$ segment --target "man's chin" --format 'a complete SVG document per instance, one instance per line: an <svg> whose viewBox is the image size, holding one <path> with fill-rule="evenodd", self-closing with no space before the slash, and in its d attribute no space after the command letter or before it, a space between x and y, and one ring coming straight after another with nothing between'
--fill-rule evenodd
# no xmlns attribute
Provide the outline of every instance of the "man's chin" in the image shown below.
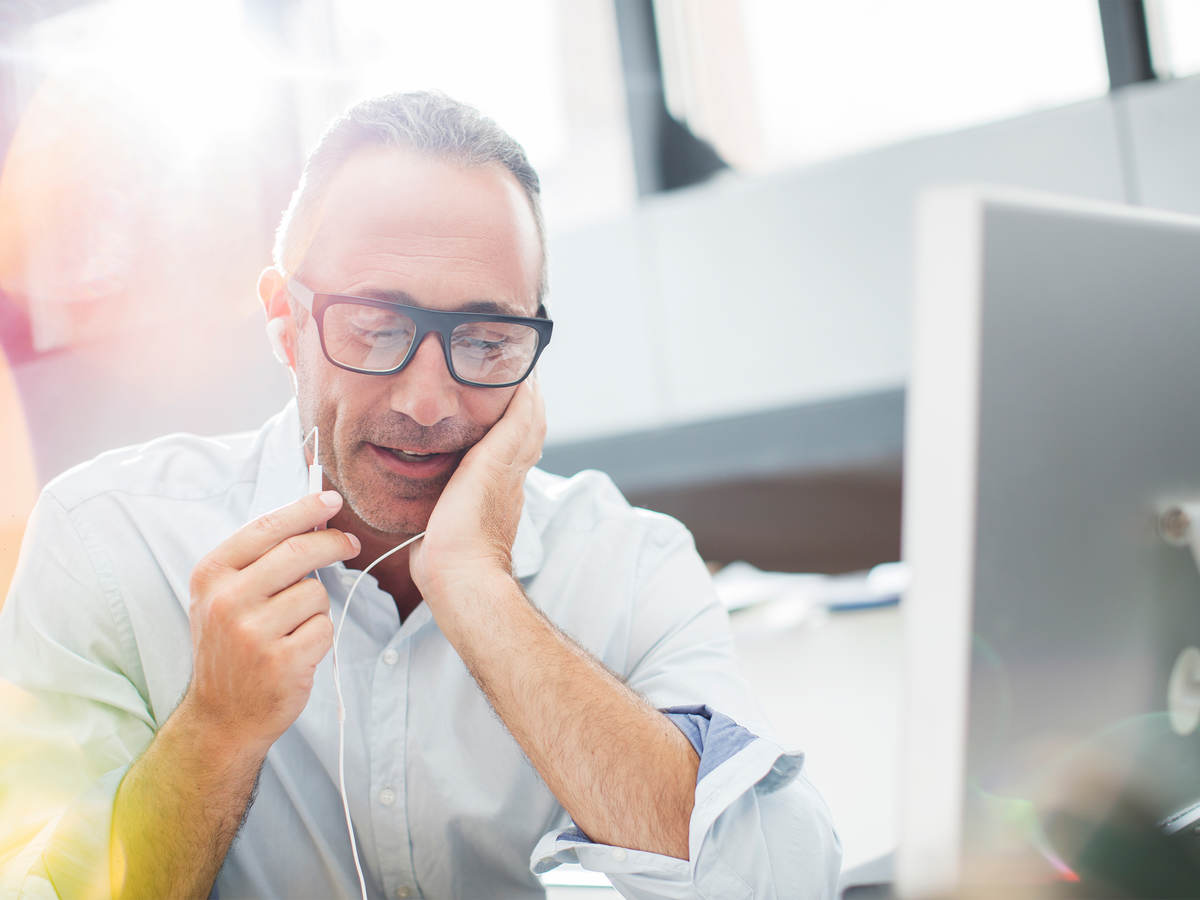
<svg viewBox="0 0 1200 900"><path fill-rule="evenodd" d="M461 460L455 460L453 468L439 473L436 477L424 478L403 477L391 472L381 471L373 465L358 465L350 472L346 472L339 489L354 515L380 539L395 535L400 539L424 531L438 500Z"/></svg>
<svg viewBox="0 0 1200 900"><path fill-rule="evenodd" d="M356 503L353 498L348 496L349 505L354 514L379 538L395 537L401 539L421 532L426 529L435 501L429 503L407 500L398 501L392 508L381 507L376 496L362 503Z"/></svg>

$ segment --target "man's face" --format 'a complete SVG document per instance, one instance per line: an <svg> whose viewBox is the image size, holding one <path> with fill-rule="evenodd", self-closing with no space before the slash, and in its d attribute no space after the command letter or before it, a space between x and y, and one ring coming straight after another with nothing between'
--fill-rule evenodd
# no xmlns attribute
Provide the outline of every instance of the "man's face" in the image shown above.
<svg viewBox="0 0 1200 900"><path fill-rule="evenodd" d="M479 302L496 303L507 314L530 316L536 313L542 251L527 197L513 176L498 163L467 168L405 150L379 148L359 152L344 165L327 190L313 238L294 277L315 291L387 299L438 310L459 310ZM424 529L436 501L462 457L502 415L516 388L471 388L452 380L436 334L427 335L404 370L389 376L365 375L336 368L323 356L314 320L305 313L295 342L299 406L305 434L317 424L324 475L345 498L350 511L370 529L383 534L414 534ZM435 455L420 459L404 452Z"/></svg>

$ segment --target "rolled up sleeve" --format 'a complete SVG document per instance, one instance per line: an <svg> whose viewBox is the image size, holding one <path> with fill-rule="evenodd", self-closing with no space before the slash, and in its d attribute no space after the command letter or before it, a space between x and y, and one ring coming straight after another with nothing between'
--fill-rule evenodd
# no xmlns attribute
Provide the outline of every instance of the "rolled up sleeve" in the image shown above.
<svg viewBox="0 0 1200 900"><path fill-rule="evenodd" d="M685 529L671 521L645 549L646 570L636 602L630 643L632 663L626 681L669 717L691 743L699 757L695 799L689 826L689 860L625 848L596 844L572 826L546 832L533 851L530 868L538 875L566 862L603 873L624 896L632 898L699 898L709 900L834 897L842 850L827 806L803 773L804 754L785 750L773 737L736 664L727 614L717 599L711 579Z"/></svg>
<svg viewBox="0 0 1200 900"><path fill-rule="evenodd" d="M834 897L842 850L824 802L802 773L803 754L784 752L779 746L752 733L725 716L704 706L663 710L692 742L700 758L695 800L689 827L689 860L591 842L574 827L546 834L535 849L533 871L540 874L562 863L574 863L604 874L624 896L632 898L785 898Z"/></svg>

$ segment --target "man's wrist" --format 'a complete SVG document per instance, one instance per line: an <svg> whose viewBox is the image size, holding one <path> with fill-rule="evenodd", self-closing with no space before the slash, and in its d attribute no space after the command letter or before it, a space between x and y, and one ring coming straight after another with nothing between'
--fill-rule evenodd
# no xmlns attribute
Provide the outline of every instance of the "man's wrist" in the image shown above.
<svg viewBox="0 0 1200 900"><path fill-rule="evenodd" d="M256 741L238 729L232 728L207 714L189 688L164 727L174 732L179 743L186 745L194 755L207 759L224 767L257 769L265 758L271 742Z"/></svg>
<svg viewBox="0 0 1200 900"><path fill-rule="evenodd" d="M460 568L436 580L422 591L423 598L429 606L444 633L475 623L490 621L508 604L516 602L527 604L520 584L512 572L498 565L486 564L467 568Z"/></svg>
<svg viewBox="0 0 1200 900"><path fill-rule="evenodd" d="M423 599L433 607L451 606L461 602L472 602L478 594L486 596L498 591L504 591L514 586L520 588L511 570L499 561L486 560L464 566L456 566L429 579L426 584L419 586Z"/></svg>

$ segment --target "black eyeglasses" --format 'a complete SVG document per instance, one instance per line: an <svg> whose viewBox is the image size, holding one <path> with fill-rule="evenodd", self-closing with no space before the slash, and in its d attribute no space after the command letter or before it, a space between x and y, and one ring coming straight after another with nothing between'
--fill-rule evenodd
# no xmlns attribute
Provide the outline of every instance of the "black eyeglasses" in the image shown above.
<svg viewBox="0 0 1200 900"><path fill-rule="evenodd" d="M551 337L554 322L545 317L545 307L539 306L538 317L432 310L383 300L314 292L293 278L287 280L287 289L314 318L324 354L331 363L343 369L364 374L391 375L406 367L427 333L437 333L450 375L461 384L484 387L509 387L520 383L528 376Z"/></svg>

